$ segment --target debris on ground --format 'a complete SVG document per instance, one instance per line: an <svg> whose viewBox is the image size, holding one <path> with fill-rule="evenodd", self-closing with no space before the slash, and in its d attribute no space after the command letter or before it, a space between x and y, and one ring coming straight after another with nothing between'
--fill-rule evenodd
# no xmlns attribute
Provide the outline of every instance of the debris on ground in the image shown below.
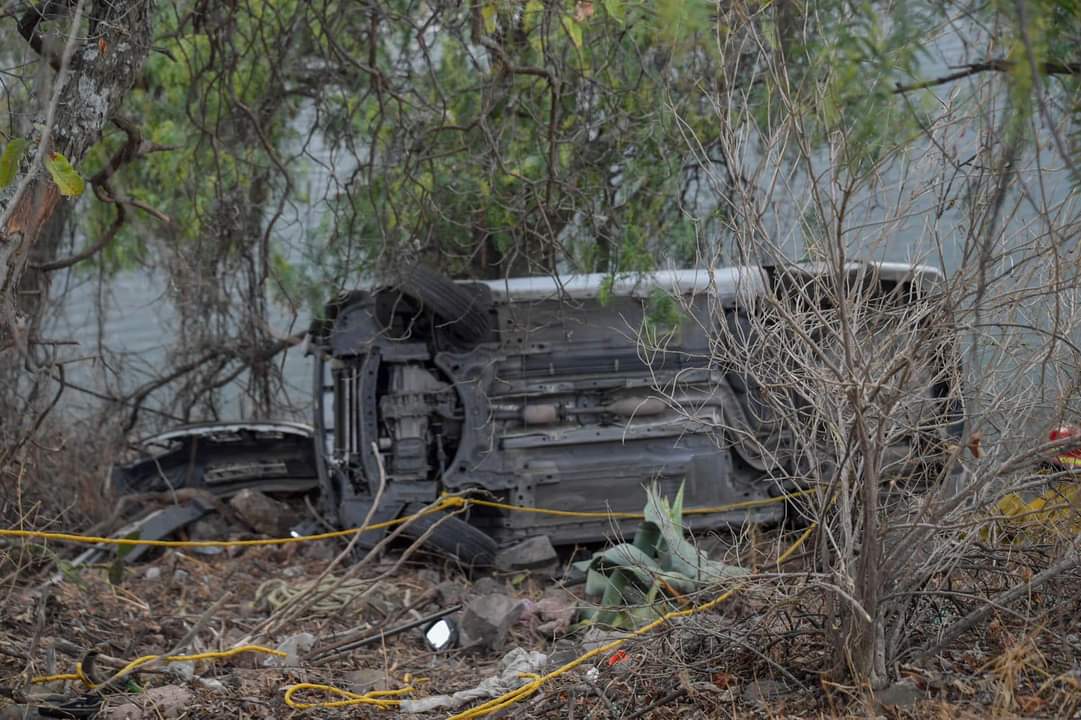
<svg viewBox="0 0 1081 720"><path fill-rule="evenodd" d="M141 720L153 718L163 718L168 720L186 715L194 696L192 691L176 685L168 685L148 689L126 702L102 708L101 720Z"/></svg>
<svg viewBox="0 0 1081 720"><path fill-rule="evenodd" d="M525 540L498 552L495 557L494 564L496 569L506 572L521 571L525 570L539 572L551 575L558 571L559 565L559 557L549 538L545 536L537 536Z"/></svg>
<svg viewBox="0 0 1081 720"><path fill-rule="evenodd" d="M500 650L504 645L510 630L518 620L523 610L522 602L507 595L496 593L474 597L465 607L459 629L463 646L468 647L478 645L494 650Z"/></svg>
<svg viewBox="0 0 1081 720"><path fill-rule="evenodd" d="M1081 707L1074 668L1081 664L1081 643L1074 632L1042 633L1039 646L1022 626L1008 631L1009 615L934 657L900 666L879 691L830 684L823 668L831 652L821 613L832 595L803 586L779 603L776 587L744 585L738 595L708 611L671 619L641 638L633 634L641 619L701 605L744 577L739 568L719 562L740 554L720 537L709 556L682 533L677 503L652 503L641 549L653 563L618 563L612 549L557 556L557 568L585 559L583 573L549 576L545 542L524 541L487 576L472 578L430 556L412 556L399 544L362 562L357 556L337 563L342 543L247 547L240 553L203 554L187 548L147 553L147 563L116 577L111 562L64 568L59 578L35 591L32 584L9 589L0 619L0 718L40 717L39 709L97 718L240 717L270 720L309 704L320 709L296 717L356 718L354 707L320 707L319 703L362 702L433 720L500 696L546 673L557 673L506 714L548 720L569 715L660 720L688 717L807 717L846 712L906 719L924 717L931 704L939 716L966 717L967 708L1003 707L1029 715L1070 716ZM206 659L151 663L98 695L70 675L79 665L99 683L139 656L208 653ZM1078 587L1067 582L1032 595L1049 629L1072 621ZM624 576L621 592L599 607L627 620L626 624L598 622L596 576L609 583L618 572ZM778 546L792 541L783 528L744 554L748 566L767 567ZM213 654L255 642L285 657L256 653L213 658ZM442 620L452 641L433 644L427 633ZM273 620L299 602L307 608L286 623ZM286 705L285 690L303 686L300 704ZM653 603L629 604L653 590ZM229 525L226 537L248 532ZM793 567L786 583L803 576Z"/></svg>
<svg viewBox="0 0 1081 720"><path fill-rule="evenodd" d="M282 656L269 656L263 662L264 667L294 667L300 665L301 657L315 646L316 639L314 635L308 632L301 632L287 637L278 645L277 649L286 654Z"/></svg>
<svg viewBox="0 0 1081 720"><path fill-rule="evenodd" d="M288 536L291 528L301 522L301 516L293 511L289 505L274 499L259 491L245 488L230 499L229 504L237 513L241 520L255 531L273 537Z"/></svg>
<svg viewBox="0 0 1081 720"><path fill-rule="evenodd" d="M519 647L515 647L503 656L499 663L497 674L484 679L475 687L459 691L451 695L437 695L418 700L404 700L398 709L407 713L422 713L444 708L455 709L472 701L497 697L524 684L529 676L537 674L547 663L547 655L536 651L527 651Z"/></svg>
<svg viewBox="0 0 1081 720"><path fill-rule="evenodd" d="M890 685L875 693L875 699L878 705L888 707L909 707L926 698L926 694L909 681L902 681Z"/></svg>

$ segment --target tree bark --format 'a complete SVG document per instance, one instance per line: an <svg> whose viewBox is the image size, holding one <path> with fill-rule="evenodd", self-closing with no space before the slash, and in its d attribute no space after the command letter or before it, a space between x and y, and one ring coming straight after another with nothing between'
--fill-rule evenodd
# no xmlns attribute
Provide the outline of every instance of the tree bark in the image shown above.
<svg viewBox="0 0 1081 720"><path fill-rule="evenodd" d="M61 79L63 85L56 90L59 94L48 144L40 154L61 153L75 166L99 139L106 123L134 84L149 51L151 40L151 0L91 0L87 16L87 30L78 27L78 44ZM6 191L0 192L0 351L17 343L21 322L15 295L26 268L31 248L63 200L59 190L42 165L42 158L36 154L23 160L14 180Z"/></svg>

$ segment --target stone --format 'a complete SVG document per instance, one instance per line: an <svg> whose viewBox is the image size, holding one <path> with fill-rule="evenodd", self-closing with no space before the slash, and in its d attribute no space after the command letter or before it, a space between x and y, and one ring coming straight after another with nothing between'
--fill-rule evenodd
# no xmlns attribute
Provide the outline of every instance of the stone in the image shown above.
<svg viewBox="0 0 1081 720"><path fill-rule="evenodd" d="M505 593L507 589L505 584L489 576L485 576L478 579L473 583L472 590L472 594L477 596L484 595Z"/></svg>
<svg viewBox="0 0 1081 720"><path fill-rule="evenodd" d="M145 579L149 581L155 581L160 579L162 572L160 567L155 566L151 566L146 569L144 575Z"/></svg>
<svg viewBox="0 0 1081 720"><path fill-rule="evenodd" d="M202 687L215 692L223 692L227 689L225 684L216 678L204 677L197 678L197 683Z"/></svg>
<svg viewBox="0 0 1081 720"><path fill-rule="evenodd" d="M289 636L280 643L277 649L287 654L283 656L268 656L262 664L266 667L285 667L298 666L300 662L300 656L310 650L315 645L315 636L310 633L304 632Z"/></svg>
<svg viewBox="0 0 1081 720"><path fill-rule="evenodd" d="M766 679L760 679L752 682L745 686L742 693L743 701L749 704L765 704L788 692L787 686L780 682Z"/></svg>
<svg viewBox="0 0 1081 720"><path fill-rule="evenodd" d="M507 572L527 570L536 571L554 571L559 566L559 558L548 536L543 535L527 539L512 546L499 551L494 558L494 566L499 570Z"/></svg>
<svg viewBox="0 0 1081 720"><path fill-rule="evenodd" d="M193 692L185 688L174 685L168 685L148 689L133 698L132 701L110 707L103 707L99 716L105 720L141 720L145 718L162 718L171 719L180 717L188 712L193 698Z"/></svg>
<svg viewBox="0 0 1081 720"><path fill-rule="evenodd" d="M553 644L545 671L550 672L574 660L583 654L584 650L576 643L570 640L562 639L557 641Z"/></svg>
<svg viewBox="0 0 1081 720"><path fill-rule="evenodd" d="M520 602L504 594L487 594L475 598L469 602L463 613L459 628L463 646L481 645L499 651L504 645L510 629L518 620L522 607Z"/></svg>
<svg viewBox="0 0 1081 720"><path fill-rule="evenodd" d="M910 682L901 681L893 684L875 693L875 699L880 706L908 707L926 698L924 692Z"/></svg>
<svg viewBox="0 0 1081 720"><path fill-rule="evenodd" d="M333 560L338 554L338 548L332 543L324 541L303 543L300 547L300 554L305 560L317 562L328 562Z"/></svg>
<svg viewBox="0 0 1081 720"><path fill-rule="evenodd" d="M610 643L617 639L628 637L628 633L620 631L606 630L597 626L591 626L585 633L581 639L581 646L584 651L591 651L599 647Z"/></svg>
<svg viewBox="0 0 1081 720"><path fill-rule="evenodd" d="M550 587L539 600L523 599L522 604L521 622L538 631L547 637L552 638L565 634L572 623L577 612L577 599L564 590Z"/></svg>
<svg viewBox="0 0 1081 720"><path fill-rule="evenodd" d="M574 620L577 610L577 605L574 597L569 597L562 591L553 592L549 591L536 603L537 616L540 621L537 626L537 630L548 637L555 637L565 634Z"/></svg>
<svg viewBox="0 0 1081 720"><path fill-rule="evenodd" d="M463 602L467 595L465 586L461 583L452 580L448 580L438 584L436 588L436 593L439 604L444 607L455 605Z"/></svg>
<svg viewBox="0 0 1081 720"><path fill-rule="evenodd" d="M289 506L255 490L244 489L228 502L241 519L256 532L275 537L283 537L288 535L290 529L299 522L300 518Z"/></svg>
<svg viewBox="0 0 1081 720"><path fill-rule="evenodd" d="M188 535L191 540L208 540L229 539L232 529L228 521L221 513L215 512L206 515L188 525Z"/></svg>
<svg viewBox="0 0 1081 720"><path fill-rule="evenodd" d="M195 666L194 662L173 662L166 665L166 671L177 680L186 683L193 681L195 670Z"/></svg>

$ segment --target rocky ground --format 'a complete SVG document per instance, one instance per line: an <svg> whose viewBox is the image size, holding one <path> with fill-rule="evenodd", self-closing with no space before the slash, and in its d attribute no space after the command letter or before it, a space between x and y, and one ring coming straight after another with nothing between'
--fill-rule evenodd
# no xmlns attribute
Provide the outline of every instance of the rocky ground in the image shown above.
<svg viewBox="0 0 1081 720"><path fill-rule="evenodd" d="M361 717L391 714L421 718L449 717L524 681L518 672L543 675L622 635L577 623L576 610L589 604L565 554L546 559L543 545L501 562L503 569L470 577L449 561L397 546L357 567L353 556L334 565L338 545L330 543L220 550L169 549L142 563L121 567L114 563L78 568L52 561L71 555L67 547L46 552L33 542L5 551L18 570L8 575L0 591L0 717L202 718ZM708 612L675 620L594 657L548 682L528 698L495 714L504 717L631 719L755 717L1065 717L1076 713L1081 699L1081 642L1076 622L1076 583L1034 599L1043 623L1035 627L1004 613L929 660L892 669L897 682L873 692L830 682L826 677L827 636L821 625L821 596L801 583L799 557L781 581L766 576ZM76 679L29 684L31 677L71 672L80 661L92 681L103 682L134 657L172 653L191 654L226 650L254 641L287 657L252 652L194 662L156 662L94 694ZM405 689L392 709L365 705L297 710L285 704L287 690L298 683L328 685L354 693ZM425 642L422 619L461 605L451 616L461 634L454 648L434 652ZM767 566L776 540L767 533L739 559L751 568ZM321 580L326 596L291 617L297 592ZM306 689L292 697L298 704L340 700L321 689ZM724 590L716 587L700 597L672 599L671 608L689 607ZM730 550L724 537L708 545ZM81 713L69 709L81 701L89 707ZM372 640L360 647L349 646L361 637Z"/></svg>
<svg viewBox="0 0 1081 720"><path fill-rule="evenodd" d="M252 653L199 662L151 665L129 682L104 691L97 718L190 718L369 717L387 712L373 706L296 710L284 705L285 692L295 683L329 684L354 693L410 688L406 706L388 710L400 716L445 717L483 702L483 697L426 711L432 697L468 690L500 673L506 656L534 658L532 671L542 675L616 635L573 625L574 610L583 603L582 588L551 577L551 570L498 572L468 579L445 561L418 555L404 562L396 549L289 623L271 628L265 644L291 653L285 658ZM681 619L568 671L521 703L501 711L502 717L574 718L676 718L866 716L901 717L982 717L993 707L1003 716L1051 716L1072 708L1071 679L1040 689L1053 670L1039 647L1000 623L995 636L919 667L899 668L902 680L872 696L809 674L825 648L813 634L801 635L799 621L788 617L790 631L765 627L783 618L763 591L754 590L703 615ZM49 587L6 586L0 637L0 684L4 689L2 718L69 717L50 709L87 693L78 680L26 685L26 677L69 671L81 660L99 682L134 657L177 651L190 654L232 648L259 634L292 591L319 577L332 560L331 546L325 544L213 552L168 550L151 561L128 568L121 579L107 565L66 571ZM472 647L431 652L419 627L379 638L377 634L458 604L466 608L454 615ZM357 649L333 651L348 640L375 635L378 639ZM314 690L296 695L297 702L313 703L336 698Z"/></svg>

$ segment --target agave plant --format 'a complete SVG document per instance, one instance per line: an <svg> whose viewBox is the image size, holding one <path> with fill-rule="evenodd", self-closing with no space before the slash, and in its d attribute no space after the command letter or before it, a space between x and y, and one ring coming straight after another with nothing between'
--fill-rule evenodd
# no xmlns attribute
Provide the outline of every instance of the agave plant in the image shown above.
<svg viewBox="0 0 1081 720"><path fill-rule="evenodd" d="M632 542L615 545L597 553L591 559L578 562L575 566L586 573L586 595L599 605L581 610L581 620L618 628L631 628L644 625L664 613L669 601L666 594L686 594L731 577L745 574L746 570L711 560L685 536L682 522L683 506L683 489L682 484L671 504L654 485L648 488L643 521L636 532Z"/></svg>

